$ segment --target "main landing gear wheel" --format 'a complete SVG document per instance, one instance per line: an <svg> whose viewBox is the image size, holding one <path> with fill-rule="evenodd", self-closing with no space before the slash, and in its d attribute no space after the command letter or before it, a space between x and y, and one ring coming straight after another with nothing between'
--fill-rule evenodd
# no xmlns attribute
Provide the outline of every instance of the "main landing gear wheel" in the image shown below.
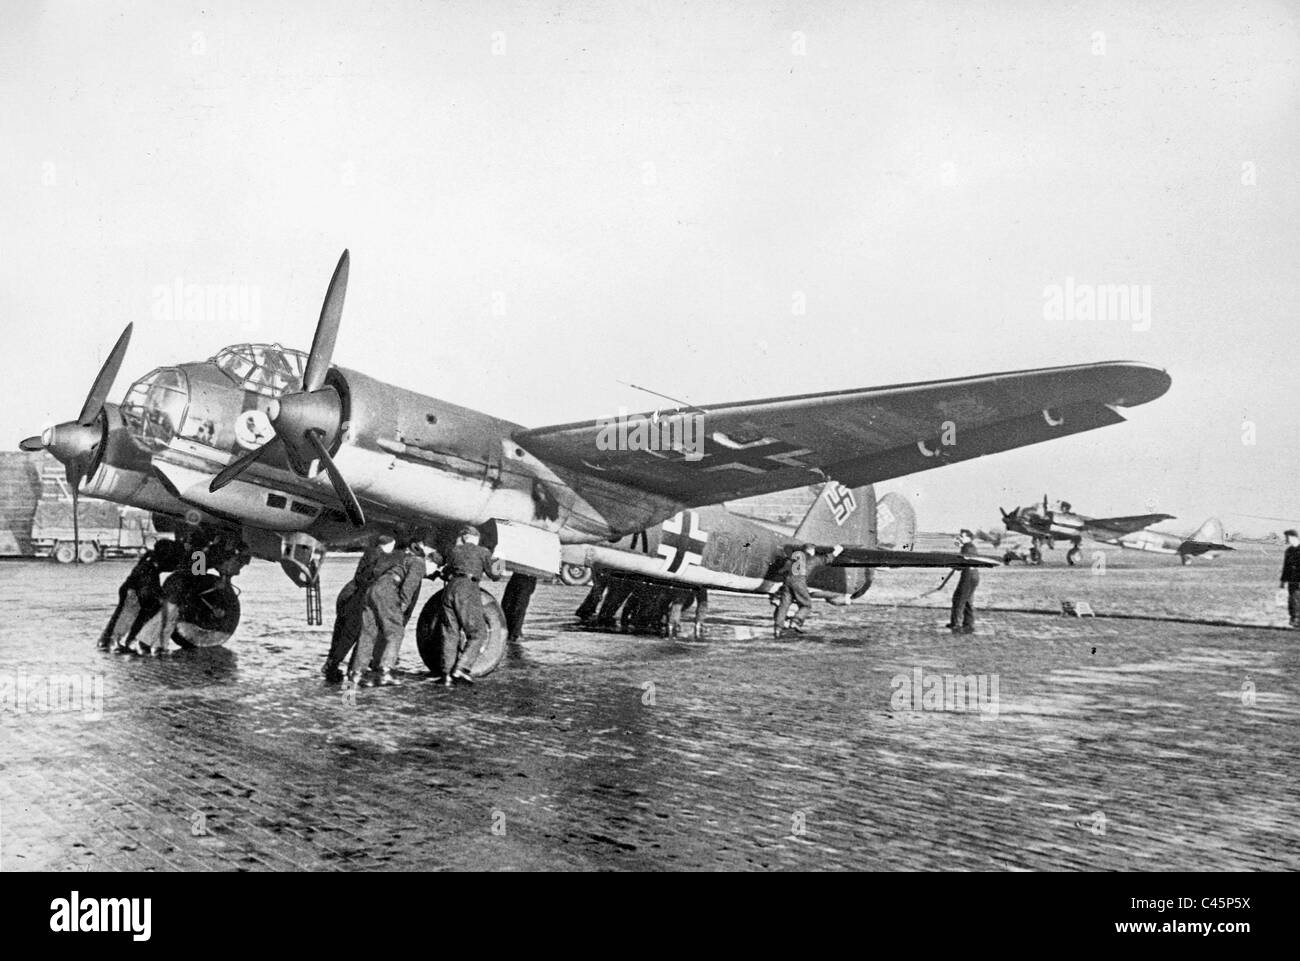
<svg viewBox="0 0 1300 961"><path fill-rule="evenodd" d="M1042 563L1042 554L1039 548L1033 546L1028 553L1029 563L1034 565L1038 565Z"/></svg>
<svg viewBox="0 0 1300 961"><path fill-rule="evenodd" d="M241 616L239 597L234 585L213 574L204 574L193 578L181 604L180 621L171 639L184 648L214 647L225 643L235 632Z"/></svg>
<svg viewBox="0 0 1300 961"><path fill-rule="evenodd" d="M1071 566L1075 566L1082 557L1082 553L1080 547L1073 547L1068 552L1066 556L1067 563Z"/></svg>
<svg viewBox="0 0 1300 961"><path fill-rule="evenodd" d="M487 590L479 588L487 630L480 639L478 653L472 657L469 673L475 678L487 676L498 667L506 654L507 644L507 629L504 615L497 601ZM441 674L444 670L441 662L442 632L439 615L442 605L442 590L432 595L423 607L417 622L417 645L421 658L432 673Z"/></svg>

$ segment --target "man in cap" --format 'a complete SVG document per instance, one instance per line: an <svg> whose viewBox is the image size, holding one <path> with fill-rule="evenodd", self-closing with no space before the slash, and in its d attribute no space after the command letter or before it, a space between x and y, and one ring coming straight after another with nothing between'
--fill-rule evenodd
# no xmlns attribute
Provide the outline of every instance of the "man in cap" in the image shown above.
<svg viewBox="0 0 1300 961"><path fill-rule="evenodd" d="M948 628L956 633L975 633L975 613L973 603L973 597L980 581L977 567L962 568L952 599L951 615ZM959 532L960 552L961 556L975 556L979 553L974 542L974 534L968 529L963 529Z"/></svg>
<svg viewBox="0 0 1300 961"><path fill-rule="evenodd" d="M812 599L808 590L807 579L813 568L815 558L820 554L834 558L844 549L838 545L831 548L819 548L809 543L795 550L783 565L783 585L778 594L777 606L774 615L774 636L778 638L784 636L787 615L792 604L798 606L790 626L796 632L802 633L803 622L812 605Z"/></svg>
<svg viewBox="0 0 1300 961"><path fill-rule="evenodd" d="M449 686L456 680L473 683L469 671L487 625L483 612L479 583L484 576L499 581L501 566L488 549L479 544L479 530L467 524L458 532L457 543L449 549L442 573L446 583L442 596L439 623L442 634L442 682Z"/></svg>
<svg viewBox="0 0 1300 961"><path fill-rule="evenodd" d="M373 545L366 549L359 560L353 577L343 588L338 595L331 647L323 671L326 682L341 682L344 677L342 665L355 645L360 634L368 589L373 581L377 566L382 559L386 560L394 551L397 540L390 534L381 534Z"/></svg>
<svg viewBox="0 0 1300 961"><path fill-rule="evenodd" d="M402 683L391 673L397 662L409 618L418 599L423 579L436 571L436 553L426 544L423 531L411 534L403 549L377 559L361 613L361 627L349 666L348 678L359 687L394 686Z"/></svg>
<svg viewBox="0 0 1300 961"><path fill-rule="evenodd" d="M1291 628L1300 629L1300 536L1295 529L1289 529L1283 532L1288 545L1284 553L1284 561L1279 585L1288 591L1288 609Z"/></svg>

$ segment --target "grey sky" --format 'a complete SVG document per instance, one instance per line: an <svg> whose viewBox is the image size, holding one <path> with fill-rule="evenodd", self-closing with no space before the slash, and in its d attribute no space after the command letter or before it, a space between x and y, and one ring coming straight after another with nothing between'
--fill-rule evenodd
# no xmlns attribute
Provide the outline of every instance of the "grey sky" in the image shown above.
<svg viewBox="0 0 1300 961"><path fill-rule="evenodd" d="M1243 513L1299 520L1297 402L1298 38L1295 11L1287 3L671 4L14 3L0 23L0 320L5 336L0 443L8 450L43 424L75 415L101 358L129 319L136 334L113 400L151 366L208 356L225 343L262 339L306 348L338 252L352 249L352 276L336 363L533 426L655 406L622 380L702 403L1095 360L1136 358L1168 368L1174 388L1119 427L886 484L914 497L923 528L995 525L998 506L1062 496L1087 513L1172 512L1183 531L1218 511L1231 531L1276 529ZM1149 285L1150 330L1128 320L1046 320L1044 287L1075 283ZM161 317L157 290L181 283L244 286L261 305L255 330L227 316L200 325Z"/></svg>

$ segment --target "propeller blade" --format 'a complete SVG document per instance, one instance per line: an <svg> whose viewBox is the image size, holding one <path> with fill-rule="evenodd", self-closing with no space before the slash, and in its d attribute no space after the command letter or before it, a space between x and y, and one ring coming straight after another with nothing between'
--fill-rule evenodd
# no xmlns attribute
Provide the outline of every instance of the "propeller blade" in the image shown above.
<svg viewBox="0 0 1300 961"><path fill-rule="evenodd" d="M355 495L330 456L322 440L323 433L315 428L305 432L305 437L314 449L329 475L333 487L354 526L364 528L365 520L363 512Z"/></svg>
<svg viewBox="0 0 1300 961"><path fill-rule="evenodd" d="M279 437L273 437L271 440L259 447L249 451L230 463L217 474L210 483L209 487L210 493L215 493L234 480L250 466L261 458L271 446L279 441Z"/></svg>
<svg viewBox="0 0 1300 961"><path fill-rule="evenodd" d="M82 426L88 427L93 423L103 406L118 374L128 346L133 329L133 324L128 324L118 339L95 380L79 414L77 422Z"/></svg>
<svg viewBox="0 0 1300 961"><path fill-rule="evenodd" d="M42 437L38 435L28 437L20 442L19 449L28 452L36 452L44 449L45 445Z"/></svg>
<svg viewBox="0 0 1300 961"><path fill-rule="evenodd" d="M341 320L349 272L350 256L349 251L345 249L341 256L326 293L303 378L303 391L308 392L318 390L323 384L330 367Z"/></svg>

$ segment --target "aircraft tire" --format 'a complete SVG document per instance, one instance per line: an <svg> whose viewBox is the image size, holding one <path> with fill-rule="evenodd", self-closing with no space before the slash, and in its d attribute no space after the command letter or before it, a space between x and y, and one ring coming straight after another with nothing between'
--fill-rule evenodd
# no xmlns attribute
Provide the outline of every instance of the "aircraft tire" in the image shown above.
<svg viewBox="0 0 1300 961"><path fill-rule="evenodd" d="M507 651L507 630L504 614L499 604L490 592L480 587L483 612L488 624L488 630L481 642L478 654L471 664L470 673L475 678L487 676L499 667ZM442 603L442 590L432 595L423 607L417 622L417 646L422 660L431 672L438 674L442 672L441 657L442 633L438 616Z"/></svg>
<svg viewBox="0 0 1300 961"><path fill-rule="evenodd" d="M1066 556L1067 563L1071 566L1075 566L1081 558L1082 554L1081 549L1076 547L1070 549Z"/></svg>
<svg viewBox="0 0 1300 961"><path fill-rule="evenodd" d="M591 567L585 565L571 564L562 564L560 572L560 580L567 586L587 586L593 581L593 572Z"/></svg>
<svg viewBox="0 0 1300 961"><path fill-rule="evenodd" d="M173 642L185 649L221 646L233 636L242 615L238 594L233 585L212 574L205 574L195 578L194 584L181 604L180 621L172 636Z"/></svg>
<svg viewBox="0 0 1300 961"><path fill-rule="evenodd" d="M1040 565L1042 562L1042 555L1040 550L1036 547L1030 549L1029 554L1029 563L1035 565Z"/></svg>

